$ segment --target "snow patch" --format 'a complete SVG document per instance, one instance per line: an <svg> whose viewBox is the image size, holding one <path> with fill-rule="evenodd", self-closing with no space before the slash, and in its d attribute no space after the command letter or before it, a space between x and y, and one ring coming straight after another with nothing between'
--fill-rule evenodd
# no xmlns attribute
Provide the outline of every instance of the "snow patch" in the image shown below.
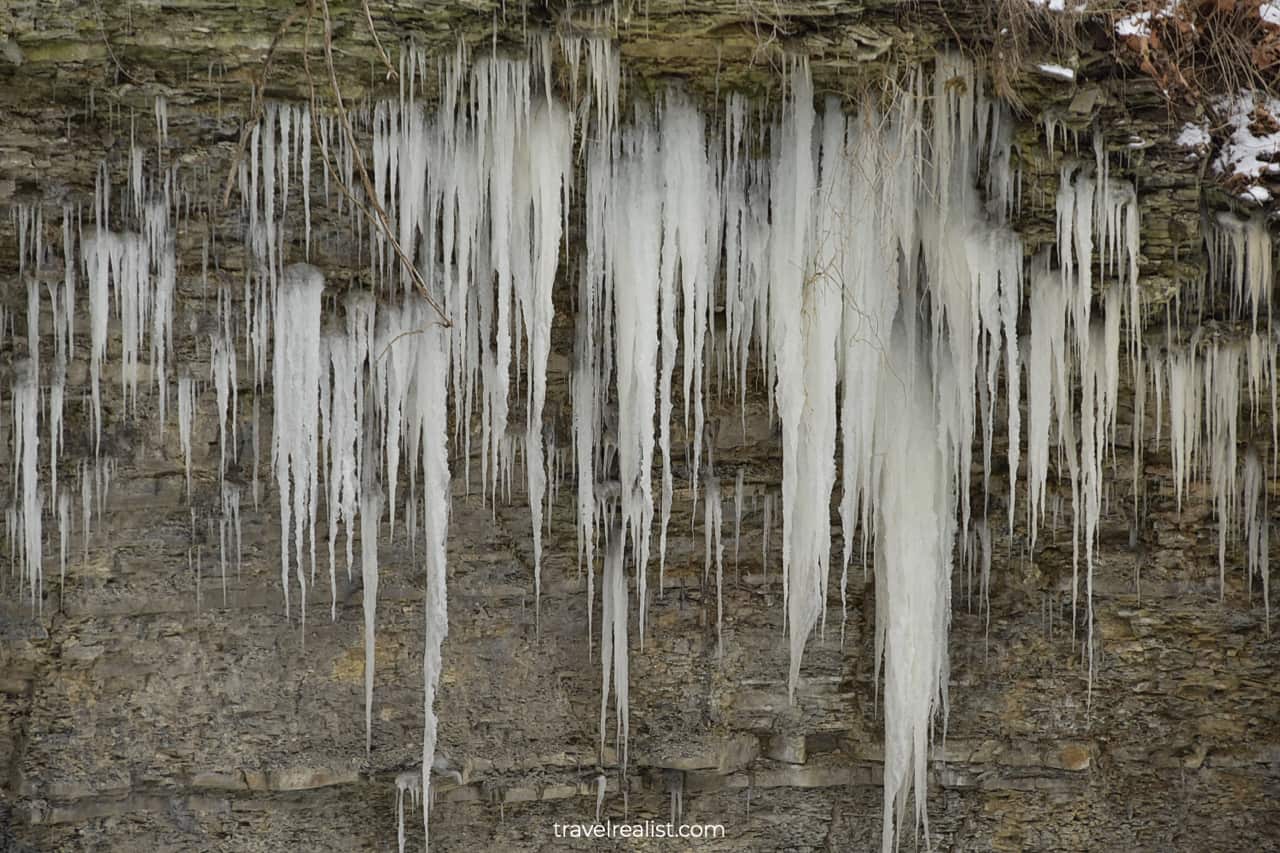
<svg viewBox="0 0 1280 853"><path fill-rule="evenodd" d="M1076 73L1074 69L1059 65L1058 64L1037 64L1037 69L1046 76L1065 81L1074 81L1076 77Z"/></svg>

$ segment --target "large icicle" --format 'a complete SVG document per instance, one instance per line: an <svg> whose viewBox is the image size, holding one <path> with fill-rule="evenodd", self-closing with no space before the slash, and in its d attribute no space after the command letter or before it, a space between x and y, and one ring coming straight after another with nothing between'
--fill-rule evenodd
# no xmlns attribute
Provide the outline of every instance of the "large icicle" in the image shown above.
<svg viewBox="0 0 1280 853"><path fill-rule="evenodd" d="M383 494L374 488L366 486L361 499L360 520L362 583L362 605L364 624L364 647L365 655L364 678L366 739L366 754L371 753L372 721L372 705L375 658L375 636L378 581L378 551L377 540L383 505Z"/></svg>
<svg viewBox="0 0 1280 853"><path fill-rule="evenodd" d="M608 238L613 248L613 298L618 407L618 450L624 531L633 541L639 608L639 631L643 648L647 602L647 570L651 528L654 514L651 479L657 382L658 320L655 310L659 273L661 205L657 137L647 116L642 116L625 135L621 159L614 163L613 196L627 203L610 205ZM606 597L612 589L606 580Z"/></svg>
<svg viewBox="0 0 1280 853"><path fill-rule="evenodd" d="M570 115L556 102L549 100L536 110L528 131L529 182L532 205L532 275L515 279L515 293L528 336L528 404L525 442L529 505L531 510L534 558L536 623L540 626L543 500L547 486L543 454L543 413L553 311L552 290L558 266L562 220L562 202L567 202L571 167L572 127Z"/></svg>
<svg viewBox="0 0 1280 853"><path fill-rule="evenodd" d="M336 619L336 546L340 525L346 525L347 577L351 577L352 555L352 533L359 504L361 415L357 403L360 396L364 374L364 355L356 356L357 347L349 334L329 333L324 336L323 343L328 364L322 369L333 376L328 398L329 412L322 420L325 427L324 448L326 452L325 473L329 567L331 594L331 619Z"/></svg>
<svg viewBox="0 0 1280 853"><path fill-rule="evenodd" d="M448 630L446 567L450 498L451 494L447 429L447 400L449 369L449 331L433 321L431 310L419 303L418 315L423 329L417 348L417 366L415 372L414 421L420 425L424 497L425 503L424 548L427 580L425 617L424 676L424 724L422 778L422 802L424 830L426 836L430 797L430 774L434 761L438 722L433 707L441 670L441 649Z"/></svg>
<svg viewBox="0 0 1280 853"><path fill-rule="evenodd" d="M955 522L954 472L938 441L939 419L933 403L936 385L955 380L951 375L931 381L926 356L910 346L910 336L901 330L894 336L890 365L883 378L876 427L876 442L883 454L879 459L876 546L876 653L884 655L885 764L882 850L888 853L896 849L894 838L909 796L914 795L916 827L923 826L928 846L928 824L925 803L930 734L939 705L945 706L947 672L947 635L950 618L950 573Z"/></svg>
<svg viewBox="0 0 1280 853"><path fill-rule="evenodd" d="M39 483L39 439L38 426L39 404L39 387L36 366L31 360L24 359L15 364L12 400L15 481L19 486L15 490L20 500L20 515L21 567L20 582L28 587L33 609L42 610L43 576L42 490Z"/></svg>
<svg viewBox="0 0 1280 853"><path fill-rule="evenodd" d="M807 64L799 63L789 73L790 93L773 160L773 235L769 293L772 354L777 367L776 399L782 422L783 464L783 577L790 642L789 696L794 700L804 645L822 613L823 585L830 552L829 501L834 478L835 398L835 339L841 315L839 289L825 277L824 258L815 257L813 212L818 180L811 150L815 120L812 85ZM823 155L831 165L843 156L844 116L833 110L823 128Z"/></svg>
<svg viewBox="0 0 1280 853"><path fill-rule="evenodd" d="M324 280L319 270L306 264L296 264L286 269L283 281L276 295L276 331L273 368L274 408L273 462L279 494L281 519L281 576L287 617L289 612L290 532L294 543L293 556L300 593L299 609L301 622L305 632L306 578L303 568L304 543L310 536L311 554L314 565L314 513L316 509L318 436L317 424L320 404L321 356L320 311Z"/></svg>
<svg viewBox="0 0 1280 853"><path fill-rule="evenodd" d="M620 523L611 525L606 534L602 589L601 646L602 680L600 715L600 747L602 764L607 734L607 715L608 699L611 687L615 695L615 722L620 766L625 776L629 727L628 610L623 556L625 543L624 529Z"/></svg>

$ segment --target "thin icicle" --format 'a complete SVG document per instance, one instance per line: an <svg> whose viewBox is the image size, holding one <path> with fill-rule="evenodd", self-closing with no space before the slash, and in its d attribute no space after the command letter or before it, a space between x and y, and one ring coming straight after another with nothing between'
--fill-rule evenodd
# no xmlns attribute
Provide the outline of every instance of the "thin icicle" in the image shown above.
<svg viewBox="0 0 1280 853"><path fill-rule="evenodd" d="M192 438L192 427L196 401L196 389L193 377L185 371L179 376L177 397L178 401L179 439L184 463L186 494L189 502L191 498Z"/></svg>
<svg viewBox="0 0 1280 853"><path fill-rule="evenodd" d="M373 488L366 486L361 497L360 522L362 581L363 586L362 601L364 624L364 649L365 653L364 682L366 737L366 755L371 754L373 685L374 681L376 611L379 578L377 540L383 505L383 494Z"/></svg>
<svg viewBox="0 0 1280 853"><path fill-rule="evenodd" d="M319 387L322 377L320 361L320 313L324 279L319 270L303 263L287 268L275 299L276 337L274 351L274 428L272 455L280 502L281 526L281 580L284 594L286 618L289 613L290 532L293 537L293 557L300 594L299 615L305 635L306 593L306 576L303 570L304 543L310 538L312 559L314 565L314 520L317 474Z"/></svg>
<svg viewBox="0 0 1280 853"><path fill-rule="evenodd" d="M619 748L619 765L624 775L627 765L627 747L629 727L629 687L627 626L628 620L626 585L623 562L625 534L621 523L615 523L609 529L606 536L602 591L601 646L602 681L600 715L600 747L602 764L606 740L608 699L611 688L614 693L616 735Z"/></svg>
<svg viewBox="0 0 1280 853"><path fill-rule="evenodd" d="M717 659L723 659L723 575L722 506L719 480L712 474L707 477L704 500L704 537L705 543L704 584L714 561L716 590Z"/></svg>
<svg viewBox="0 0 1280 853"><path fill-rule="evenodd" d="M1260 448L1251 444L1246 451L1243 472L1243 522L1247 568L1250 586L1255 575L1261 578L1266 630L1269 635L1270 608L1269 603L1269 538L1270 518L1268 513L1265 469Z"/></svg>
<svg viewBox="0 0 1280 853"><path fill-rule="evenodd" d="M35 364L31 360L23 359L14 365L14 383L12 389L12 403L15 485L20 484L14 491L20 499L20 585L27 586L33 610L42 610L43 576L42 489L39 482L38 460L39 448L38 418L39 410L39 387Z"/></svg>

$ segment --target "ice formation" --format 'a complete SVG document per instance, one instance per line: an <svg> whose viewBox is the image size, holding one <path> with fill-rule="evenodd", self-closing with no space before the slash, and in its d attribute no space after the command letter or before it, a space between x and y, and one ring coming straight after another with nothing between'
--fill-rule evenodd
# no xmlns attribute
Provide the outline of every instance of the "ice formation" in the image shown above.
<svg viewBox="0 0 1280 853"><path fill-rule="evenodd" d="M616 735L620 765L625 770L627 763L627 741L629 729L629 706L628 612L623 560L625 537L621 523L614 523L605 537L605 554L602 578L601 643L602 683L600 713L600 750L603 755L606 740L608 699L610 692L614 693Z"/></svg>
<svg viewBox="0 0 1280 853"><path fill-rule="evenodd" d="M273 369L274 421L272 456L280 502L281 556L281 576L286 616L289 611L290 533L293 539L293 558L299 590L299 617L305 634L306 598L306 576L303 569L304 546L309 540L311 558L314 566L314 526L316 499L321 335L320 331L321 303L324 281L319 269L303 264L288 267L277 294L274 314L276 321Z"/></svg>
<svg viewBox="0 0 1280 853"><path fill-rule="evenodd" d="M1243 523L1246 540L1246 560L1250 586L1255 576L1260 577L1266 622L1269 631L1269 532L1270 524L1266 496L1265 470L1260 451L1255 445L1250 445L1246 452L1243 470Z"/></svg>
<svg viewBox="0 0 1280 853"><path fill-rule="evenodd" d="M193 377L188 373L184 373L179 376L177 394L179 434L180 449L183 457L186 485L186 493L189 500L191 495L192 439L192 427L196 401L196 388Z"/></svg>
<svg viewBox="0 0 1280 853"><path fill-rule="evenodd" d="M417 357L416 423L421 432L421 457L423 474L425 559L427 574L425 621L424 678L423 809L424 833L427 824L430 788L430 769L434 762L437 724L434 708L435 695L441 672L443 643L448 631L447 580L446 562L451 482L445 416L447 401L449 364L447 331L437 325L428 325L419 343ZM419 313L426 315L425 307Z"/></svg>
<svg viewBox="0 0 1280 853"><path fill-rule="evenodd" d="M719 481L712 475L707 478L704 499L704 541L705 545L704 584L713 564L715 568L717 644L717 658L723 657L723 550L722 533L723 513Z"/></svg>
<svg viewBox="0 0 1280 853"><path fill-rule="evenodd" d="M43 577L42 488L39 482L39 435L38 431L39 389L36 363L23 359L14 366L14 383L11 391L12 403L14 493L19 502L17 535L10 533L9 542L20 542L20 586L27 589L33 609L42 609Z"/></svg>
<svg viewBox="0 0 1280 853"><path fill-rule="evenodd" d="M758 384L782 435L781 489L764 489L760 556L767 584L774 525L779 514L789 697L801 696L805 644L824 624L833 561L838 559L843 626L849 567L857 559L876 574L875 654L885 699L884 851L895 849L908 803L928 839L925 799L930 738L945 730L953 551L986 619L996 520L1005 511L1010 540L1023 519L1033 556L1046 514L1072 502L1073 608L1083 594L1090 675L1093 663L1093 567L1105 505L1104 464L1118 449L1122 391L1131 386L1135 501L1144 449L1168 443L1176 508L1202 484L1214 502L1221 594L1237 536L1249 582L1259 577L1269 620L1269 518L1264 415L1276 461L1276 340L1271 330L1272 240L1263 214L1206 213L1207 284L1186 297L1202 313L1224 298L1233 318L1249 325L1247 342L1170 333L1164 346L1142 337L1138 195L1112 173L1103 138L1062 160L1052 245L1030 260L1008 222L1019 201L1010 116L967 62L948 55L908 74L895 98L818 102L805 60L788 60L783 101L767 110L734 93L713 113L674 87L624 112L618 52L605 39L565 36L559 43L572 74L567 103L549 71L551 40L536 39L527 58L456 54L436 63L411 47L401 57L401 98L373 104L355 119L372 141L368 158L338 121L292 105L266 104L237 168L247 261L242 294L218 288L207 351L218 424L219 537L224 599L231 541L241 562L241 487L229 471L239 461L258 509L262 418L270 416L271 467L279 494L281 581L288 619L294 583L304 636L308 587L315 587L317 518L324 503L332 619L338 619L338 535L344 531L348 579L358 520L364 600L366 752L370 747L380 518L405 513L411 555L426 566L422 769L397 777L398 840L404 850L404 794L421 801L425 832L438 731L435 704L448 625L446 546L453 489L470 494L472 439L477 441L480 501L512 500L520 464L531 517L532 587L539 631L545 536L564 466L563 404L571 424L579 571L584 569L588 642L600 630L600 762L612 723L620 766L628 762L631 583L639 651L645 652L653 561L663 596L677 477L702 501L705 581L716 568L717 655L723 655L723 494L712 463L719 437L735 423L707 416L722 393L738 403L745 436L749 387ZM44 216L38 207L18 211L19 272L26 277L26 359L15 367L12 395L14 505L5 518L34 607L43 592L43 506L58 520L60 581L65 585L72 498L59 476L80 279L87 297L89 410L95 460L78 467L85 558L96 497L100 520L114 462L99 459L105 417L99 378L118 334L122 398L136 413L144 352L163 424L178 286L179 177L167 157L168 104L156 99L157 159L131 144L125 186L114 190L106 164L97 175L91 225L62 207L63 279L48 286L53 343L40 341ZM373 283L334 297L316 268L287 261L311 254L313 205L350 217ZM178 438L190 501L198 385L189 363L176 369ZM574 310L568 401L548 400L557 311ZM331 182L351 187L364 161L386 224L365 222L355 196L329 193ZM246 358L252 460L240 460L240 357ZM992 494L996 430L1007 431L1007 496ZM747 475L736 468L733 562L739 564ZM1235 104L1231 153L1248 166L1253 137L1242 137ZM435 66L440 100L427 105L414 94ZM48 435L48 479L41 481L40 417ZM1132 36L1150 27L1149 13L1119 23ZM450 420L463 468L450 472ZM833 558L832 498L842 545ZM322 165L312 187L313 142Z"/></svg>
<svg viewBox="0 0 1280 853"><path fill-rule="evenodd" d="M412 805L419 805L421 794L421 773L409 771L398 775L395 782L397 790L396 797L397 827L398 853L404 853L406 844L405 821L405 801L407 793Z"/></svg>
<svg viewBox="0 0 1280 853"><path fill-rule="evenodd" d="M882 850L890 851L910 794L914 793L916 827L923 825L927 846L928 822L925 806L927 756L935 715L940 706L945 708L948 670L946 647L950 608L950 564L955 522L954 464L937 441L937 390L952 378L935 363L931 372L928 355L905 324L894 332L876 423L876 444L883 449L878 474L876 556L876 666L884 655L885 765Z"/></svg>
<svg viewBox="0 0 1280 853"><path fill-rule="evenodd" d="M374 681L376 611L379 576L378 571L378 531L381 520L383 504L383 495L374 489L366 487L361 499L360 518L362 589L362 604L364 624L364 680L366 743L366 753L371 752L373 687Z"/></svg>

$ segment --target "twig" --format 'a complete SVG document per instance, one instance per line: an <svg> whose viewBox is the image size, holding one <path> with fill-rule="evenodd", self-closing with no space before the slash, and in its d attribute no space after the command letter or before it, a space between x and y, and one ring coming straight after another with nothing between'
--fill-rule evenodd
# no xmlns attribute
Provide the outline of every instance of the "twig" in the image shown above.
<svg viewBox="0 0 1280 853"><path fill-rule="evenodd" d="M378 51L387 70L387 80L398 79L398 74L391 62L389 56L382 45L377 32L369 6L368 0L362 0L362 4L369 30Z"/></svg>
<svg viewBox="0 0 1280 853"><path fill-rule="evenodd" d="M379 225L404 267L408 270L421 294L436 312L446 327L452 326L445 312L432 295L428 286L413 262L408 258L393 231L388 215L377 200L377 195L367 171L362 153L351 124L339 86L333 54L332 33L332 24L327 0L319 0L324 22L324 47L326 62L338 117L349 145L369 203L377 214L375 219L364 205L359 206L375 225ZM312 113L314 117L316 107L313 103ZM310 0L313 8L316 0ZM347 193L350 198L350 189Z"/></svg>
<svg viewBox="0 0 1280 853"><path fill-rule="evenodd" d="M260 120L264 111L264 98L266 82L276 50L285 33L297 19L305 7L299 5L280 25L270 45L258 78L252 85L254 96L253 111L242 130L235 155L232 160L225 185L222 201L223 209L228 205L237 171L254 128Z"/></svg>
<svg viewBox="0 0 1280 853"><path fill-rule="evenodd" d="M94 0L94 8L98 19L99 27L99 31L107 51L117 70L131 81L140 85L144 85L144 82L129 72L122 64L116 55L106 34L105 23L100 5L98 0Z"/></svg>

